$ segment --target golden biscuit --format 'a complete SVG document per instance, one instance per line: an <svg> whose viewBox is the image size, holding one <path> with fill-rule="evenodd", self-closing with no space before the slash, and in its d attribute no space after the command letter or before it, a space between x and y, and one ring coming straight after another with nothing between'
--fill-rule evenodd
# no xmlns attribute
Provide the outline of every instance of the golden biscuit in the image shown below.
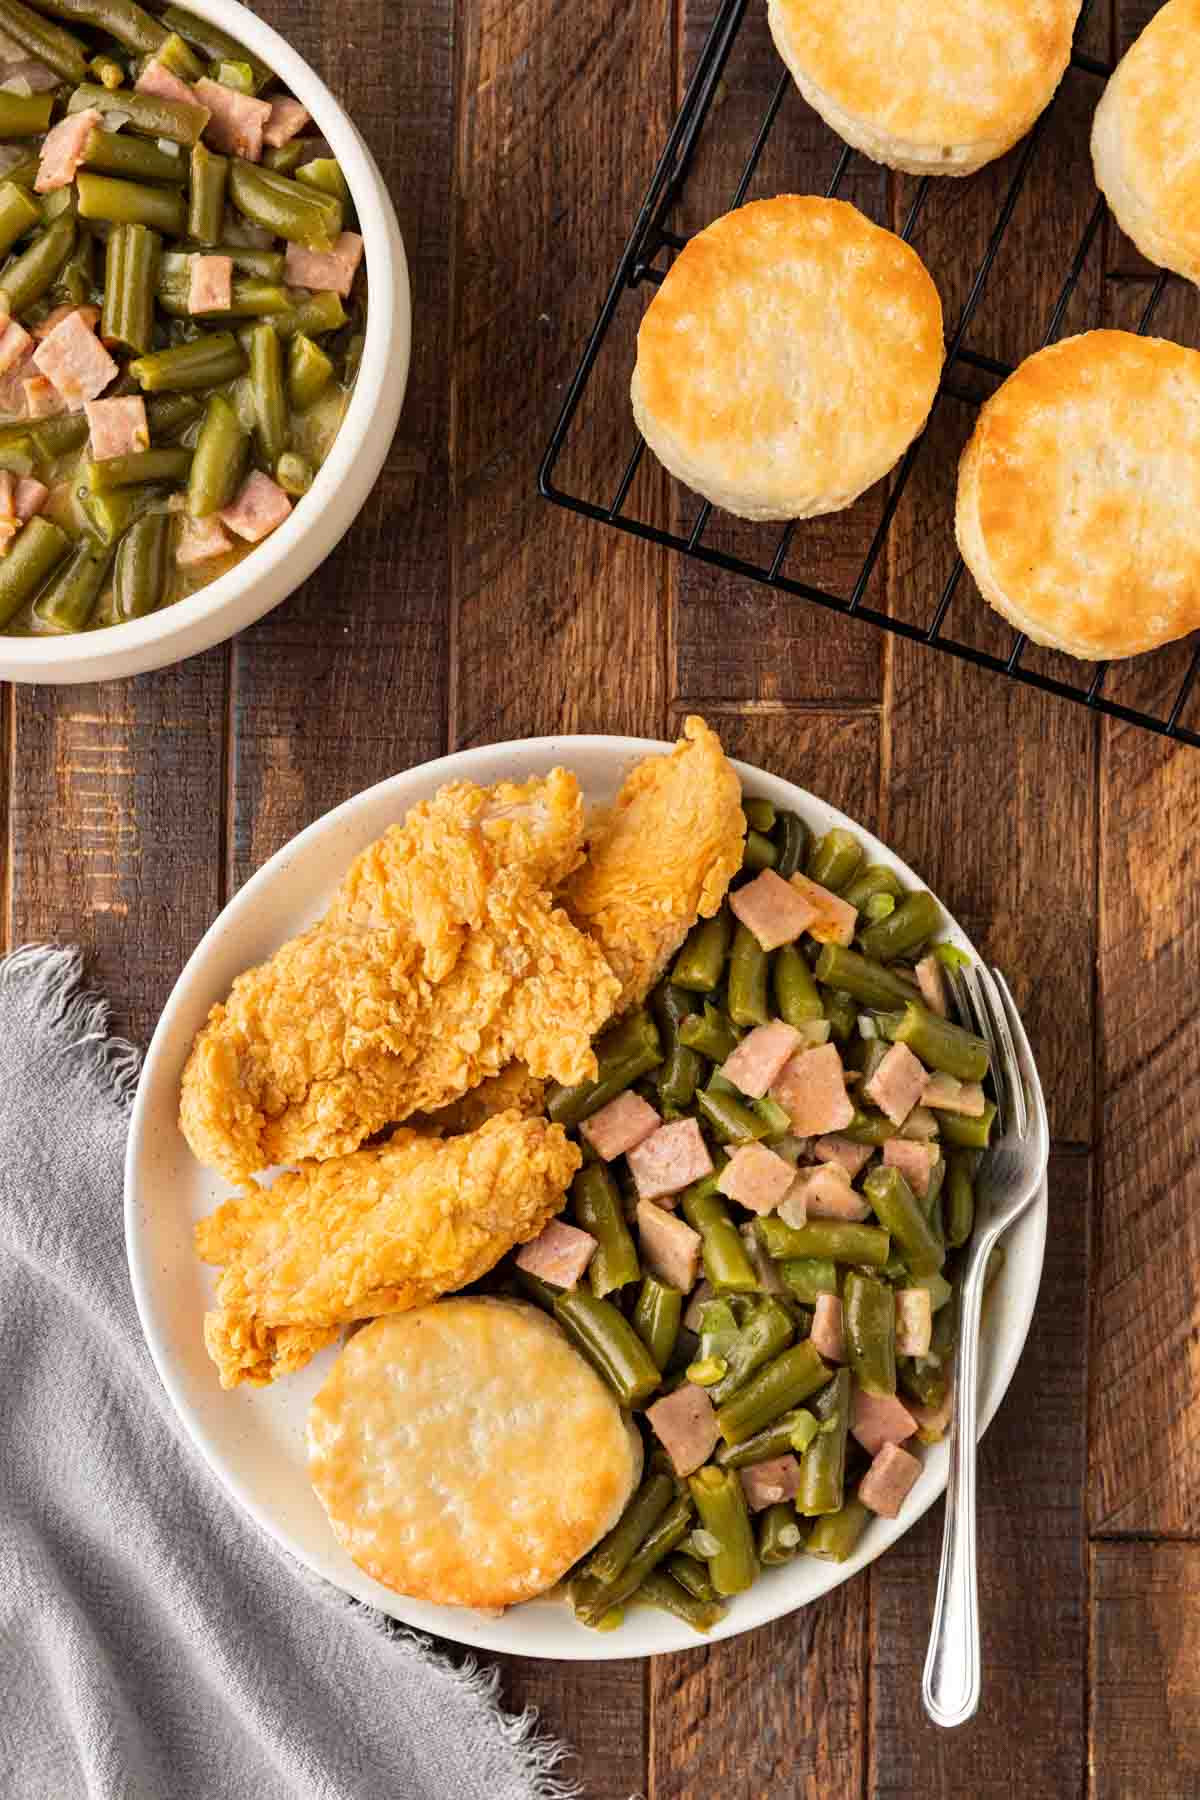
<svg viewBox="0 0 1200 1800"><path fill-rule="evenodd" d="M1122 59L1107 86L1095 114L1091 143L1096 180L1120 226L1149 259L1200 283L1200 0L1168 0Z"/></svg>
<svg viewBox="0 0 1200 1800"><path fill-rule="evenodd" d="M768 0L768 22L778 50L804 98L845 141L881 163L913 173L969 174L1006 151L1027 132L1050 101L1067 65L1081 0L836 0Z"/></svg>
<svg viewBox="0 0 1200 1800"><path fill-rule="evenodd" d="M550 1587L614 1525L642 1473L641 1440L605 1384L551 1320L530 1306L494 1298L466 1296L375 1321L352 1337L309 1409L307 1436L310 1477L338 1540L359 1568L396 1592L442 1604L492 1609L518 1603Z"/></svg>
<svg viewBox="0 0 1200 1800"><path fill-rule="evenodd" d="M987 601L1034 641L1089 660L1133 656L1200 627L1200 353L1166 341L1101 329L1053 345L1025 360L983 408L960 463L955 531L962 554Z"/></svg>
<svg viewBox="0 0 1200 1800"><path fill-rule="evenodd" d="M807 517L844 508L891 469L923 426L935 395L943 360L942 313L937 290L915 250L846 203L810 196L786 195L745 205L697 234L679 255L642 320L631 392L635 419L648 444L668 470L715 504L747 518L780 520Z"/></svg>

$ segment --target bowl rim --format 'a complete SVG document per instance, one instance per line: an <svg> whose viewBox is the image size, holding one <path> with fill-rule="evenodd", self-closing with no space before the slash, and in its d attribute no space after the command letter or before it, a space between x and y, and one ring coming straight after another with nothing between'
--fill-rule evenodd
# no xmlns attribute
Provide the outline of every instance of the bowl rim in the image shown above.
<svg viewBox="0 0 1200 1800"><path fill-rule="evenodd" d="M841 1565L796 1559L735 1600L726 1618L704 1638L662 1614L635 1612L616 1633L596 1633L577 1625L567 1647L525 1646L520 1641L520 1606L495 1619L453 1607L435 1607L386 1590L356 1569L335 1572L286 1532L258 1501L201 1426L154 1320L154 1274L138 1224L139 1172L151 1089L165 1076L178 1082L179 1055L173 1039L175 1014L191 999L189 988L228 929L256 909L260 897L317 836L332 832L359 809L419 780L422 793L480 771L499 753L523 759L530 774L596 750L611 755L618 780L634 759L671 750L671 742L612 734L581 734L512 740L454 752L383 779L319 816L276 851L216 916L184 966L159 1019L144 1060L132 1113L125 1159L124 1216L128 1269L144 1336L159 1375L186 1432L227 1492L273 1540L314 1574L414 1629L429 1631L474 1650L562 1661L628 1660L708 1646L798 1611L848 1580L886 1551L919 1520L945 1489L949 1459L948 1442L926 1448L921 1477L900 1520L874 1519L863 1544ZM1023 1239L1033 1276L989 1332L982 1361L979 1434L983 1435L1008 1390L1032 1323L1043 1269L1049 1193L1045 1181L1034 1204L1011 1229ZM900 856L846 813L795 783L737 759L730 759L743 784L784 804L813 807L860 837L871 860L883 860L918 887L926 885ZM789 1598L788 1573L801 1566L822 1571L814 1592ZM947 937L978 958L980 952L941 901ZM421 794L405 797L400 814L417 801Z"/></svg>
<svg viewBox="0 0 1200 1800"><path fill-rule="evenodd" d="M177 659L162 653L178 635L190 640L178 659L214 646L281 603L327 557L367 499L385 459L404 399L411 353L411 291L406 254L392 200L370 150L350 116L309 63L273 28L238 0L187 0L187 9L221 27L262 60L307 109L344 170L359 215L369 286L365 341L358 376L334 443L302 504L294 507L288 519L236 566L188 597L145 617L85 633L0 638L0 678L16 681L79 681L140 672ZM377 438L386 429L379 456L363 455L368 439ZM348 515L336 499L349 493L355 497ZM237 618L222 616L237 606ZM332 517L340 522L330 537Z"/></svg>

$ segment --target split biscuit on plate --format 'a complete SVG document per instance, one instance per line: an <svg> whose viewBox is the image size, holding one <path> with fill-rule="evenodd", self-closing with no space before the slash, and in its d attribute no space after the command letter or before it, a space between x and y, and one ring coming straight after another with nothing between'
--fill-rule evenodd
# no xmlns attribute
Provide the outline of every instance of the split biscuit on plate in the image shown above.
<svg viewBox="0 0 1200 1800"><path fill-rule="evenodd" d="M744 205L693 237L675 260L641 322L631 394L636 422L646 441L667 469L714 504L757 521L804 518L845 508L891 469L923 427L936 393L944 356L941 304L933 281L914 249L845 202L810 196L785 195Z"/></svg>
<svg viewBox="0 0 1200 1800"><path fill-rule="evenodd" d="M1115 659L1150 650L1200 626L1200 353L1167 341L1099 329L1052 345L1024 361L983 407L960 463L956 518L958 545L986 600L1032 640L1084 659Z"/></svg>
<svg viewBox="0 0 1200 1800"><path fill-rule="evenodd" d="M1004 153L1026 133L1051 100L1068 63L1081 0L835 0L768 0L768 19L777 49L804 98L845 141L880 163L915 174L967 175Z"/></svg>
<svg viewBox="0 0 1200 1800"><path fill-rule="evenodd" d="M1091 145L1096 180L1121 228L1149 260L1200 283L1200 0L1170 0L1152 19L1118 65L1105 90L1094 117Z"/></svg>
<svg viewBox="0 0 1200 1800"><path fill-rule="evenodd" d="M642 1474L642 1441L605 1383L550 1319L526 1304L481 1296L458 1298L376 1320L352 1337L310 1407L307 1436L310 1477L337 1539L360 1569L399 1593L441 1604L493 1609L519 1603L551 1587L616 1523Z"/></svg>

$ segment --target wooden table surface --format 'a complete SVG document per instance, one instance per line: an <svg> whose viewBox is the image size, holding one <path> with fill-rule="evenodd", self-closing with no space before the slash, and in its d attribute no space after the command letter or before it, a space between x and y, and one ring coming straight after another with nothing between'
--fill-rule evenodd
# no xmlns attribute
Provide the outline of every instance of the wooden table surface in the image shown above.
<svg viewBox="0 0 1200 1800"><path fill-rule="evenodd" d="M346 102L386 172L409 250L415 290L414 360L408 399L387 472L339 551L293 598L236 641L173 669L122 684L4 692L4 917L9 940L83 941L124 1029L143 1042L197 938L244 879L303 825L377 779L460 746L547 732L673 733L686 710L704 712L733 751L822 793L896 845L1012 977L1040 1057L1055 1133L1047 1262L1033 1335L982 1457L981 1567L986 1687L978 1720L952 1736L926 1725L918 1696L942 1524L939 1506L873 1568L800 1615L728 1643L654 1661L571 1666L502 1661L504 1693L570 1739L589 1800L897 1796L1162 1800L1200 1796L1200 1030L1199 753L1159 739L574 519L536 497L536 462L706 29L715 0L263 0L257 9L293 40ZM1094 204L1085 140L1098 83L1073 73L971 330L973 346L1014 362L1039 342L1065 256ZM927 611L949 564L948 497L971 409L946 402L881 572L890 605ZM685 206L689 228L719 214L778 68L756 0ZM953 321L985 240L1012 158L968 181L937 183L917 238ZM1136 320L1150 271L1107 223L1066 320L1066 329ZM754 193L822 188L837 154L831 137L797 100L780 122ZM878 518L880 490L852 510L806 527L797 552L821 580L846 588ZM609 356L584 438L584 462L606 479L627 454L628 329ZM858 161L843 193L881 221L896 222L912 184ZM1154 5L1096 0L1086 41L1102 57L1129 41ZM1167 651L1114 677L1113 692L1162 702L1187 658ZM1158 329L1200 344L1196 291L1172 287ZM666 519L687 503L646 459L639 501ZM1008 642L966 589L955 618L983 644ZM718 541L753 541L716 520Z"/></svg>

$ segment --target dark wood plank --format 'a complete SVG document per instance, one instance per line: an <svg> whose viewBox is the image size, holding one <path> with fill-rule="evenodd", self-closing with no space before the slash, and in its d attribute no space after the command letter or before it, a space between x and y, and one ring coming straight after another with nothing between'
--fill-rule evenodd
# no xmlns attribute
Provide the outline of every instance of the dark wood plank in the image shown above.
<svg viewBox="0 0 1200 1800"><path fill-rule="evenodd" d="M1051 1224L1037 1313L1010 1391L980 1450L979 1544L984 1687L980 1712L969 1725L952 1732L937 1732L924 1715L919 1695L941 1548L943 1507L939 1504L872 1569L871 1766L867 1792L876 1800L910 1800L911 1795L971 1796L971 1800L1066 1800L1083 1793L1087 1602L1084 1531L1087 1262L1090 1204L1088 1158L1080 1153L1055 1156L1050 1175Z"/></svg>
<svg viewBox="0 0 1200 1800"><path fill-rule="evenodd" d="M1200 1546L1194 1544L1098 1543L1092 1546L1091 1800L1192 1800L1200 1790Z"/></svg>
<svg viewBox="0 0 1200 1800"><path fill-rule="evenodd" d="M880 767L880 714L877 708L845 709L802 708L766 704L748 707L706 707L703 715L720 736L727 754L794 782L841 809L871 831L878 828ZM678 701L671 709L671 732L678 733L690 708Z"/></svg>

